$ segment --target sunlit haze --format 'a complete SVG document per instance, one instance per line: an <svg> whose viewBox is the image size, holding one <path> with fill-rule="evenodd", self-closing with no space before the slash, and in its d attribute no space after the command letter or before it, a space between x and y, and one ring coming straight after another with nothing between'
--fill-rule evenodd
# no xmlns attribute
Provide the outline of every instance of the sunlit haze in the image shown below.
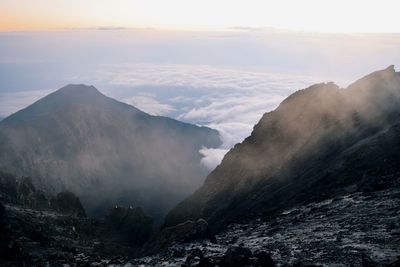
<svg viewBox="0 0 400 267"><path fill-rule="evenodd" d="M400 0L0 0L0 266L201 266L205 267L260 266L400 266Z"/></svg>
<svg viewBox="0 0 400 267"><path fill-rule="evenodd" d="M217 0L167 0L120 0L116 1L100 0L79 1L75 0L40 0L36 1L30 0L13 1L9 0L0 0L0 30L4 31L25 30L41 30L75 28L108 27L127 27L144 28L151 27L165 29L203 30L217 30L235 27L248 27L263 28L268 27L300 31L349 33L350 32L373 32L377 33L400 32L400 20L398 14L399 1L391 0L373 0L361 1L331 0L327 1L315 0L305 0L301 1L291 0L274 1L254 0Z"/></svg>
<svg viewBox="0 0 400 267"><path fill-rule="evenodd" d="M136 107L152 115L160 115L218 130L223 142L220 148L204 148L199 151L204 157L201 162L212 170L228 150L249 135L264 112L272 110L286 97L297 90L319 82L334 81L342 87L366 73L400 63L400 23L396 1L390 0L374 1L333 1L307 0L301 1L217 0L120 0L116 1L98 0L79 1L75 0L22 0L18 1L0 0L0 119L8 116L58 88L70 83L94 85L107 95Z"/></svg>

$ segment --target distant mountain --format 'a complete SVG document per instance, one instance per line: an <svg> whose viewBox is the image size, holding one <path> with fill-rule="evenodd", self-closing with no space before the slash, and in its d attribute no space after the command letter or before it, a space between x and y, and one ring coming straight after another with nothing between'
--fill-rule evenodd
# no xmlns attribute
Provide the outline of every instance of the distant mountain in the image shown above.
<svg viewBox="0 0 400 267"><path fill-rule="evenodd" d="M393 65L386 69L375 72L353 83L346 89L341 89L333 83L318 84L296 92L283 101L276 110L265 114L255 127L251 135L228 152L221 163L207 178L204 185L170 212L166 219L166 226L173 225L190 219L205 218L215 230L229 223L256 216L270 216L287 208L309 202L357 191L371 191L400 186L400 73L395 72Z"/></svg>
<svg viewBox="0 0 400 267"><path fill-rule="evenodd" d="M106 206L118 204L141 206L155 217L160 218L179 201L199 187L207 173L206 168L200 165L201 155L198 151L203 147L218 147L221 142L217 131L177 121L166 117L152 116L133 107L105 96L92 86L78 85L68 85L34 103L30 106L0 121L0 168L13 174L33 177L33 182L38 188L53 192L69 190L77 194L89 212L101 212Z"/></svg>

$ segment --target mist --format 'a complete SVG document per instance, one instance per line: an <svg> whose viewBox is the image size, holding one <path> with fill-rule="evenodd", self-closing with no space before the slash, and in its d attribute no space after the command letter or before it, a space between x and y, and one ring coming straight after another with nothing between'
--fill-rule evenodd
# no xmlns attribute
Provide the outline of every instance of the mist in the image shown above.
<svg viewBox="0 0 400 267"><path fill-rule="evenodd" d="M171 211L167 217L167 225L172 225L190 219L203 218L212 222L215 229L250 213L271 214L277 209L291 208L292 203L307 203L310 199L314 201L341 193L345 194L350 185L359 190L370 190L383 184L396 184L396 177L385 180L381 177L397 167L397 142L400 95L400 75L392 65L383 70L374 72L343 88L332 82L316 84L297 91L281 102L277 108L264 114L251 133L244 141L236 145L224 157L220 165L212 171L201 188Z"/></svg>
<svg viewBox="0 0 400 267"><path fill-rule="evenodd" d="M366 72L400 62L400 57L397 52L400 42L399 34L323 34L295 32L261 28L234 28L216 32L188 31L166 31L154 29L101 28L73 29L48 32L0 32L0 116L6 117L58 88L70 83L82 83L94 85L107 95L134 106L153 115L167 116L191 123L208 126L219 131L223 139L223 145L217 150L202 150L204 158L201 162L211 170L219 164L223 155L222 151L227 151L250 134L254 124L258 122L264 112L275 109L281 101L296 90L314 83L334 80L341 86L345 86L352 80Z"/></svg>
<svg viewBox="0 0 400 267"><path fill-rule="evenodd" d="M82 83L94 85L107 95L134 106L150 114L167 116L190 123L207 126L218 130L223 140L222 146L218 149L203 147L199 152L203 157L200 162L211 171L218 165L227 151L250 135L253 127L265 112L276 108L280 102L297 89L319 82L335 80L340 86L345 86L353 79L361 74L377 68L400 62L400 57L397 51L400 41L399 34L328 34L306 33L257 28L235 28L215 32L165 31L154 29L105 28L75 29L47 32L18 32L0 33L0 116L5 117L25 107L54 90L70 83Z"/></svg>
<svg viewBox="0 0 400 267"><path fill-rule="evenodd" d="M93 87L81 85L69 85L45 97L27 108L8 117L0 123L0 165L2 169L20 176L29 176L33 178L37 187L47 192L57 193L65 190L72 191L80 197L89 214L100 216L104 215L108 208L115 205L140 206L158 222L162 219L166 212L182 199L190 194L201 185L208 172L207 168L200 164L201 156L199 150L203 147L218 147L221 142L217 131L203 127L199 127L164 117L152 116L124 103L119 102L103 95Z"/></svg>

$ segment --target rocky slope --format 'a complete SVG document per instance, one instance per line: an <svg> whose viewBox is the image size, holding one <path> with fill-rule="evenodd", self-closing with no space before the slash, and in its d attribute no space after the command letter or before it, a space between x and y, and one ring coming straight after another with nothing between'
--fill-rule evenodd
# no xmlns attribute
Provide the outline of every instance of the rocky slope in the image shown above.
<svg viewBox="0 0 400 267"><path fill-rule="evenodd" d="M206 168L200 165L201 155L198 151L203 147L216 147L220 145L220 139L217 131L180 122L169 118L149 115L133 107L104 96L94 86L76 85L68 85L36 102L30 106L0 121L0 168L15 174L34 177L33 183L39 188L52 193L64 190L69 190L77 194L91 213L104 211L104 207L116 204L141 206L157 219L162 218L167 211L201 184L207 172Z"/></svg>
<svg viewBox="0 0 400 267"><path fill-rule="evenodd" d="M172 210L166 218L166 227L188 220L202 218L206 219L215 231L232 222L259 216L271 216L295 205L317 201L351 192L367 192L400 186L400 74L395 72L394 67L390 65L387 69L375 72L355 82L345 89L341 89L333 83L317 84L295 93L282 102L277 109L264 115L249 137L229 151L221 163L207 178L202 187Z"/></svg>
<svg viewBox="0 0 400 267"><path fill-rule="evenodd" d="M267 267L278 266L332 266L393 267L400 266L400 215L399 211L400 199L400 188L364 193L349 193L342 196L296 206L281 212L275 216L259 218L229 225L211 241L203 239L190 242L177 242L158 254L131 260L134 265L151 266L259 266Z"/></svg>
<svg viewBox="0 0 400 267"><path fill-rule="evenodd" d="M62 192L56 195L49 195L35 187L28 178L17 179L12 175L0 171L0 266L61 266L65 264L72 266L106 266L113 264L125 263L139 253L139 248L150 236L153 232L153 221L139 208L129 208L115 207L111 209L104 220L87 217L79 199L70 192Z"/></svg>
<svg viewBox="0 0 400 267"><path fill-rule="evenodd" d="M400 203L400 189L395 188L363 193L356 192L318 202L295 206L271 217L262 217L229 225L226 229L215 236L209 235L207 222L201 219L195 222L189 221L173 227L166 228L154 236L145 244L141 243L149 226L147 217L137 208L113 207L104 221L83 216L79 199L63 194L56 196L45 196L26 180L17 180L11 175L0 172L0 266L172 266L199 266L208 267L257 266L261 267L284 266L354 266L395 267L400 265L400 250L398 245L400 241L400 214L398 210ZM76 205L70 205L67 211L52 203L63 203L72 199ZM53 202L54 197L60 201ZM137 257L144 254L149 256Z"/></svg>

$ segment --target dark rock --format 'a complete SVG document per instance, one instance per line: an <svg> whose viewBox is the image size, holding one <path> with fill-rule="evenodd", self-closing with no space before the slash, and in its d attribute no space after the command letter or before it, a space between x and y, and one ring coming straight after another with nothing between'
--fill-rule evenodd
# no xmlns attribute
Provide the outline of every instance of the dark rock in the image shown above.
<svg viewBox="0 0 400 267"><path fill-rule="evenodd" d="M186 253L185 249L174 249L172 255L172 257L179 257L177 258L183 257L187 254Z"/></svg>
<svg viewBox="0 0 400 267"><path fill-rule="evenodd" d="M134 255L134 248L111 239L107 232L107 226L102 220L90 219L82 216L83 209L79 201L73 194L63 193L53 198L50 205L44 210L37 203L38 190L27 179L21 179L21 191L18 187L19 182L14 183L16 187L16 195L10 199L11 194L7 191L8 196L1 200L6 200L7 205L0 204L0 266L60 266L64 264L69 264L75 266L89 266L93 262L98 262L113 255ZM5 192L2 187L0 181L0 193ZM127 262L122 259L119 264ZM131 218L129 214L126 218Z"/></svg>
<svg viewBox="0 0 400 267"><path fill-rule="evenodd" d="M0 199L2 199L6 202L13 204L17 204L27 208L32 208L36 210L53 210L63 214L81 217L86 216L85 211L78 197L77 197L71 192L65 191L53 196L41 190L37 190L30 177L26 177L18 178L10 174L0 172Z"/></svg>
<svg viewBox="0 0 400 267"><path fill-rule="evenodd" d="M204 258L201 258L197 266L198 267L215 267L216 265L211 259L207 257L202 257Z"/></svg>
<svg viewBox="0 0 400 267"><path fill-rule="evenodd" d="M15 204L19 204L23 206L42 210L49 209L49 200L47 195L42 191L36 189L33 183L31 178L27 177L23 177L19 179L13 175L4 172L0 172L0 201L2 198L4 202Z"/></svg>
<svg viewBox="0 0 400 267"><path fill-rule="evenodd" d="M187 221L172 227L165 228L161 231L148 242L145 246L144 250L150 254L155 253L169 245L176 242L186 242L201 238L208 238L210 235L208 229L208 224L204 219L200 219L196 221Z"/></svg>
<svg viewBox="0 0 400 267"><path fill-rule="evenodd" d="M55 252L51 254L50 253L49 259L55 261L61 262L65 262L65 263L69 261L69 257L67 253L60 251L56 251L58 252Z"/></svg>
<svg viewBox="0 0 400 267"><path fill-rule="evenodd" d="M24 251L15 241L10 230L7 226L7 222L5 217L6 209L3 204L0 203L0 256L1 254L0 261L0 266L13 266L11 265L20 266L27 266L31 261L30 257Z"/></svg>
<svg viewBox="0 0 400 267"><path fill-rule="evenodd" d="M6 209L4 205L0 202L0 226L4 223L4 219L5 211Z"/></svg>
<svg viewBox="0 0 400 267"><path fill-rule="evenodd" d="M193 263L199 261L203 258L203 254L201 250L197 248L195 249L193 249L190 253L188 257L187 257L185 262L188 263Z"/></svg>
<svg viewBox="0 0 400 267"><path fill-rule="evenodd" d="M361 262L362 266L363 267L376 267L378 264L371 259L371 258L364 254L362 254Z"/></svg>
<svg viewBox="0 0 400 267"><path fill-rule="evenodd" d="M28 177L24 177L19 181L18 188L18 194L19 202L23 204L25 206L32 207L36 207L35 198L36 189L35 188L32 182L32 179Z"/></svg>
<svg viewBox="0 0 400 267"><path fill-rule="evenodd" d="M0 200L5 202L12 203L18 202L17 201L18 196L17 189L17 182L16 177L8 173L2 172L0 170Z"/></svg>
<svg viewBox="0 0 400 267"><path fill-rule="evenodd" d="M108 262L109 265L113 264L120 265L126 262L125 261L125 260L119 257L115 257Z"/></svg>
<svg viewBox="0 0 400 267"><path fill-rule="evenodd" d="M388 265L388 267L400 267L400 255L395 261Z"/></svg>
<svg viewBox="0 0 400 267"><path fill-rule="evenodd" d="M80 217L85 217L86 215L85 211L78 197L75 196L72 192L66 191L60 193L56 196L51 199L51 207L55 210L61 213Z"/></svg>
<svg viewBox="0 0 400 267"><path fill-rule="evenodd" d="M191 255L191 254L186 258L185 263L185 265L190 266L195 265L200 262L201 258L197 256Z"/></svg>
<svg viewBox="0 0 400 267"><path fill-rule="evenodd" d="M235 247L229 247L221 261L220 265L226 267L244 266L252 264L251 258L252 254L251 250L248 248L242 246L239 246Z"/></svg>
<svg viewBox="0 0 400 267"><path fill-rule="evenodd" d="M149 239L153 232L153 222L152 218L146 215L143 210L139 207L133 208L132 207L126 208L118 206L110 209L105 219L106 224L108 225L113 232L117 234L119 240L128 244L138 246L136 245L141 245Z"/></svg>
<svg viewBox="0 0 400 267"><path fill-rule="evenodd" d="M254 261L253 265L256 267L275 267L275 264L271 257L267 252L263 251L259 251L259 252L254 253L253 258L254 256Z"/></svg>
<svg viewBox="0 0 400 267"><path fill-rule="evenodd" d="M301 262L297 262L291 266L294 267L317 267L318 265L309 264L305 264Z"/></svg>

